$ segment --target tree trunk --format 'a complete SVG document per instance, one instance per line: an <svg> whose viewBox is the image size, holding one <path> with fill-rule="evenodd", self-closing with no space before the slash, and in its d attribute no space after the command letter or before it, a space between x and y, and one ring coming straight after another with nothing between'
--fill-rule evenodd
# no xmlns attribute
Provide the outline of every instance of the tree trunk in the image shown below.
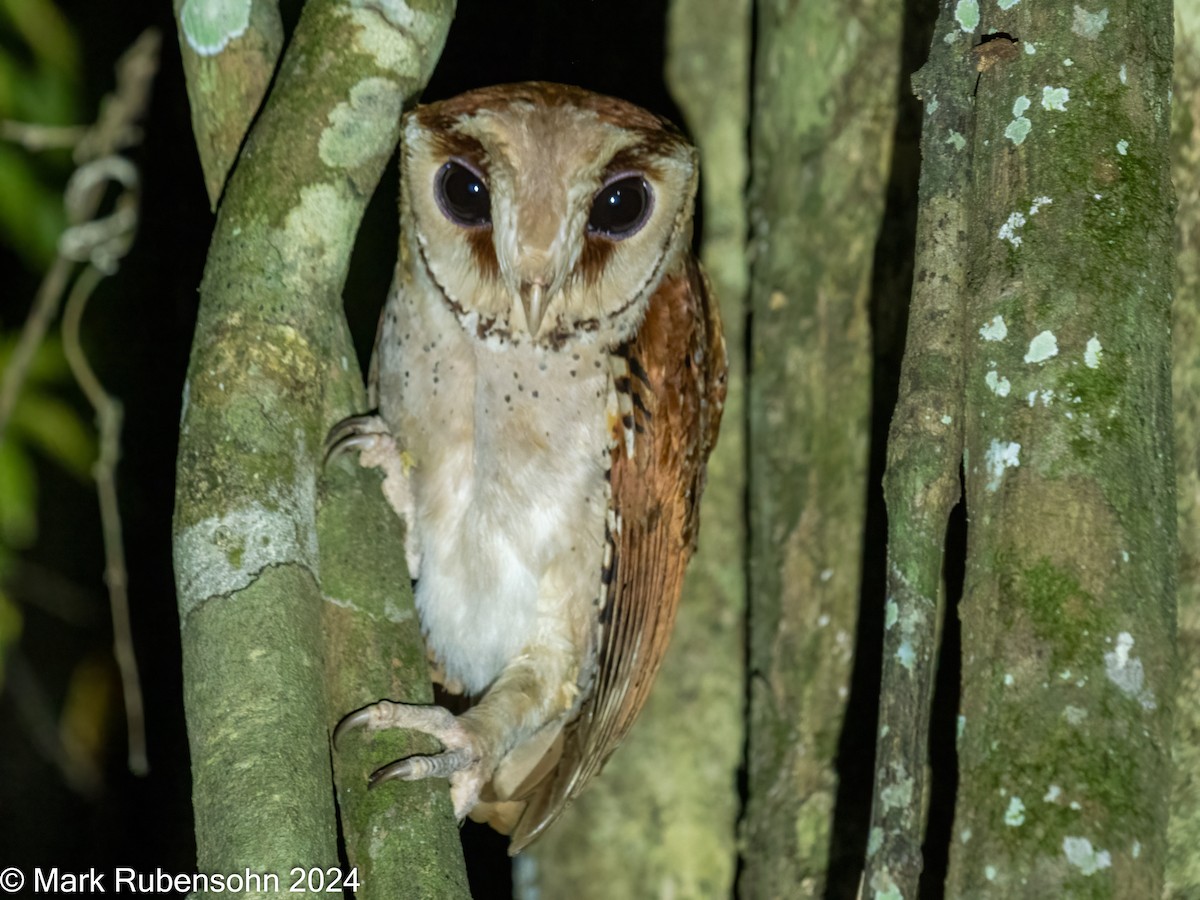
<svg viewBox="0 0 1200 900"><path fill-rule="evenodd" d="M1200 895L1200 0L1175 0L1175 53L1172 175L1179 202L1176 217L1176 290L1173 308L1174 385L1180 542L1179 639L1181 682L1175 717L1174 763L1175 779L1169 830L1170 845L1165 896L1171 900L1189 900Z"/></svg>
<svg viewBox="0 0 1200 900"><path fill-rule="evenodd" d="M858 609L870 407L870 342L867 307L872 257L882 213L894 121L900 35L900 6L894 3L795 4L772 1L759 4L752 144L749 412L749 794L742 835L745 865L739 891L746 898L823 896L837 783L834 765L850 682Z"/></svg>
<svg viewBox="0 0 1200 900"><path fill-rule="evenodd" d="M393 4L384 12L347 7L332 0L309 0L293 36L269 100L245 145L220 210L201 290L201 305L185 391L174 530L188 725L192 753L199 870L275 872L285 894L292 866L337 866L328 733L350 692L326 684L325 664L342 645L325 646L320 562L330 565L334 601L356 598L338 566L337 525L317 526L318 471L325 432L337 418L361 410L361 390L345 331L340 295L358 221L398 137L400 112L426 82L447 32L453 4L435 0L417 5ZM432 814L420 820L430 842L458 842L445 802L429 804ZM184 3L180 13L182 41L202 53L217 54L236 45L201 39ZM445 896L456 892L417 889L419 861L411 861L404 888L410 896ZM419 653L409 634L409 649L380 648L365 666ZM394 896L398 887L373 883L360 888L365 896ZM388 570L402 617L404 574ZM226 21L205 25L234 38L240 24ZM366 779L366 761L349 777ZM335 519L336 499L322 511ZM352 862L365 849L350 845ZM347 827L347 841L364 829ZM362 503L380 505L377 493ZM201 88L192 98L212 98Z"/></svg>
<svg viewBox="0 0 1200 900"><path fill-rule="evenodd" d="M720 439L709 463L697 556L692 562L671 646L650 698L633 732L604 772L538 844L516 861L519 896L591 898L638 897L713 898L731 894L736 864L737 773L742 749L744 569L742 502L744 486L742 343L744 339L746 129L749 99L750 0L675 0L669 10L667 76L701 154L703 238L702 255L721 305L730 360L730 377Z"/></svg>
<svg viewBox="0 0 1200 900"><path fill-rule="evenodd" d="M977 90L968 239L969 291L966 297L965 488L970 526L965 586L961 607L963 657L958 796L947 895L954 897L1158 897L1162 889L1167 805L1165 790L1174 688L1175 545L1168 316L1172 281L1171 190L1167 157L1172 5L1164 0L1097 7L1031 1L986 8L982 28L975 2L957 3L959 29L934 39L952 41L966 54L981 34L1004 34L974 54L984 64Z"/></svg>
<svg viewBox="0 0 1200 900"><path fill-rule="evenodd" d="M925 102L913 290L899 393L889 433L884 490L888 514L887 587L873 807L864 880L872 898L916 898L922 869L921 851L928 793L927 752L941 610L945 535L951 511L961 494L959 467L963 449L963 298L967 283L968 252L966 222L970 185L965 149L972 133L972 99L975 69L960 36L955 41L935 40L927 65L913 77L913 88ZM944 0L935 33L955 35L957 3Z"/></svg>

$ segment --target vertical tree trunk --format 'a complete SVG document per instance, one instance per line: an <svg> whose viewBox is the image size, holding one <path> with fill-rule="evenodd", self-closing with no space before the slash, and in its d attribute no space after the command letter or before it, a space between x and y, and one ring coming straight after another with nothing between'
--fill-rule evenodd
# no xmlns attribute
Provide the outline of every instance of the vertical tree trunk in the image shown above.
<svg viewBox="0 0 1200 900"><path fill-rule="evenodd" d="M1181 682L1175 718L1173 753L1176 770L1169 831L1170 843L1165 897L1182 900L1200 896L1200 0L1175 0L1175 53L1172 174L1179 203L1176 216L1176 290L1173 308L1174 386L1180 539L1179 640Z"/></svg>
<svg viewBox="0 0 1200 900"><path fill-rule="evenodd" d="M887 583L874 795L864 880L872 898L915 898L919 889L926 808L928 740L941 609L945 537L952 508L961 496L960 463L963 447L963 299L967 284L968 253L966 223L970 187L968 146L973 126L974 64L964 51L965 37L957 32L956 0L943 0L935 32L957 38L935 41L927 63L913 78L914 91L925 101L913 289L899 394L889 432L884 490L888 514Z"/></svg>
<svg viewBox="0 0 1200 900"><path fill-rule="evenodd" d="M742 748L744 567L743 491L744 487L742 344L744 331L746 130L749 100L750 0L673 0L668 26L668 80L701 153L703 256L721 305L730 357L730 379L720 439L709 463L698 550L690 569L672 643L648 703L625 745L560 822L516 863L518 894L524 897L629 898L665 896L701 900L730 895L736 864L737 773Z"/></svg>
<svg viewBox="0 0 1200 900"><path fill-rule="evenodd" d="M974 192L969 223L971 290L966 299L966 494L970 527L966 580L961 608L963 653L959 790L947 893L948 897L1156 897L1161 894L1167 805L1162 781L1168 769L1174 670L1175 522L1168 321L1172 276L1171 190L1167 157L1172 5L1164 0L1094 5L1026 1L982 10L969 0L959 3L959 45L976 44L974 32L1007 34L976 54L991 65L980 77L973 151Z"/></svg>
<svg viewBox="0 0 1200 900"><path fill-rule="evenodd" d="M869 429L870 351L867 305L872 255L882 212L894 119L900 33L900 6L890 2L864 2L850 6L765 0L759 4L752 143L749 411L750 641L749 795L742 838L745 864L740 890L746 898L822 896L837 783L834 762L849 685L858 608Z"/></svg>
<svg viewBox="0 0 1200 900"><path fill-rule="evenodd" d="M383 12L322 0L309 0L265 108L252 131L220 210L201 290L202 300L185 390L174 531L189 737L192 751L198 863L201 872L274 872L285 882L292 866L336 866L337 860L327 728L340 713L327 700L317 521L317 472L324 434L349 396L344 385L326 389L352 369L339 296L360 216L398 137L400 111L423 87L444 40L453 8L446 0L390 5ZM185 5L180 17L185 40L194 40Z"/></svg>

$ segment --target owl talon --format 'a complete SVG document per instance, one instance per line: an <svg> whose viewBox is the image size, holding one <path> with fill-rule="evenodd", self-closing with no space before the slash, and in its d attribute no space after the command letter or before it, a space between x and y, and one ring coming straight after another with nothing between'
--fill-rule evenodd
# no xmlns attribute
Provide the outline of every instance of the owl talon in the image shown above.
<svg viewBox="0 0 1200 900"><path fill-rule="evenodd" d="M331 460L342 453L352 449L362 452L371 450L383 443L393 444L390 432L382 418L376 415L362 415L349 417L340 421L331 428L326 438L324 446L324 464L328 465Z"/></svg>
<svg viewBox="0 0 1200 900"><path fill-rule="evenodd" d="M428 734L443 744L446 750L436 754L411 756L388 764L375 771L369 778L369 789L389 780L415 781L433 777L450 778L452 800L457 818L461 821L476 803L483 784L490 776L490 768L485 766L477 738L464 722L443 707L411 705L384 700L349 714L336 728L332 739L336 748L347 732L361 727L371 731L402 728Z"/></svg>

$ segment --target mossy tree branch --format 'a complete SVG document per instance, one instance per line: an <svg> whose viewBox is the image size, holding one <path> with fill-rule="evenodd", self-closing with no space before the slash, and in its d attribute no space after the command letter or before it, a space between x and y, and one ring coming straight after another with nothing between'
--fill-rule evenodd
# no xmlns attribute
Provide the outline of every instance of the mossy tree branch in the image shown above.
<svg viewBox="0 0 1200 900"><path fill-rule="evenodd" d="M774 1L759 3L751 158L751 327L748 377L750 703L748 753L749 798L743 824L744 869L739 891L743 897L822 897L828 865L837 779L834 765L850 684L858 610L868 455L871 355L867 304L873 251L882 217L895 114L900 48L900 5L888 2L794 4Z"/></svg>
<svg viewBox="0 0 1200 900"><path fill-rule="evenodd" d="M898 400L890 428L884 489L888 512L888 561L881 694L872 818L864 880L867 897L916 897L922 868L921 853L927 785L928 729L936 663L945 533L950 514L961 493L959 470L963 444L964 298L967 286L966 230L975 65L955 16L956 0L943 0L935 34L953 36L953 41L935 40L928 63L914 78L914 90L925 102L913 290Z"/></svg>
<svg viewBox="0 0 1200 900"><path fill-rule="evenodd" d="M337 574L337 545L323 546L317 523L318 471L324 434L335 419L360 409L361 389L345 332L340 295L358 222L398 136L400 113L425 84L444 41L454 5L446 0L344 3L311 0L306 5L266 106L248 138L222 202L201 289L201 304L187 380L177 476L175 559L183 641L186 703L193 764L198 864L201 871L268 871L285 877L291 867L337 865L327 730L348 693L327 691L320 562L328 560ZM354 602L360 596L335 576L340 598ZM373 895L394 895L395 884L379 887ZM368 669L380 664L378 657L360 661ZM394 589L403 604L404 577ZM351 778L366 779L366 763ZM326 507L336 521L337 503Z"/></svg>
<svg viewBox="0 0 1200 900"><path fill-rule="evenodd" d="M1153 0L1103 7L1033 1L984 9L979 33L1005 33L1020 40L980 78L972 152L973 183L969 206L964 468L969 526L966 578L960 609L963 647L958 796L946 894L955 897L1159 897L1163 887L1171 715L1175 690L1175 586L1176 552L1169 311L1173 279L1172 202L1168 154L1168 96L1171 73L1171 3Z"/></svg>
<svg viewBox="0 0 1200 900"><path fill-rule="evenodd" d="M181 51L192 115L193 128L210 203L215 209L242 142L266 95L283 43L283 30L277 0L173 0Z"/></svg>

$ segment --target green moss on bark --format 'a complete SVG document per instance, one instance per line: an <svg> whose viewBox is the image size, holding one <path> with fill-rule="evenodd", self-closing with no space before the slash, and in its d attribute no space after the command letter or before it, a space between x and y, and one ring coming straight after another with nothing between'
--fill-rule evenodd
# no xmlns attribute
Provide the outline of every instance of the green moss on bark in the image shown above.
<svg viewBox="0 0 1200 900"><path fill-rule="evenodd" d="M984 324L1002 309L1008 336L995 342L968 332L966 466L970 543L961 613L964 649L961 711L967 723L959 749L960 777L955 828L973 836L954 845L947 891L952 896L1152 897L1161 893L1166 809L1159 781L1167 763L1174 680L1174 479L1171 459L1168 308L1171 288L1170 192L1164 112L1169 80L1170 4L1161 2L1115 9L1098 33L1080 34L1071 9L1019 4L986 24L1037 46L983 73L977 96L969 320ZM1017 96L1029 97L1030 132L1019 145L1003 137ZM1011 797L1020 797L1026 812L1019 826L1004 819ZM997 391L989 371L1008 378L1011 392Z"/></svg>

